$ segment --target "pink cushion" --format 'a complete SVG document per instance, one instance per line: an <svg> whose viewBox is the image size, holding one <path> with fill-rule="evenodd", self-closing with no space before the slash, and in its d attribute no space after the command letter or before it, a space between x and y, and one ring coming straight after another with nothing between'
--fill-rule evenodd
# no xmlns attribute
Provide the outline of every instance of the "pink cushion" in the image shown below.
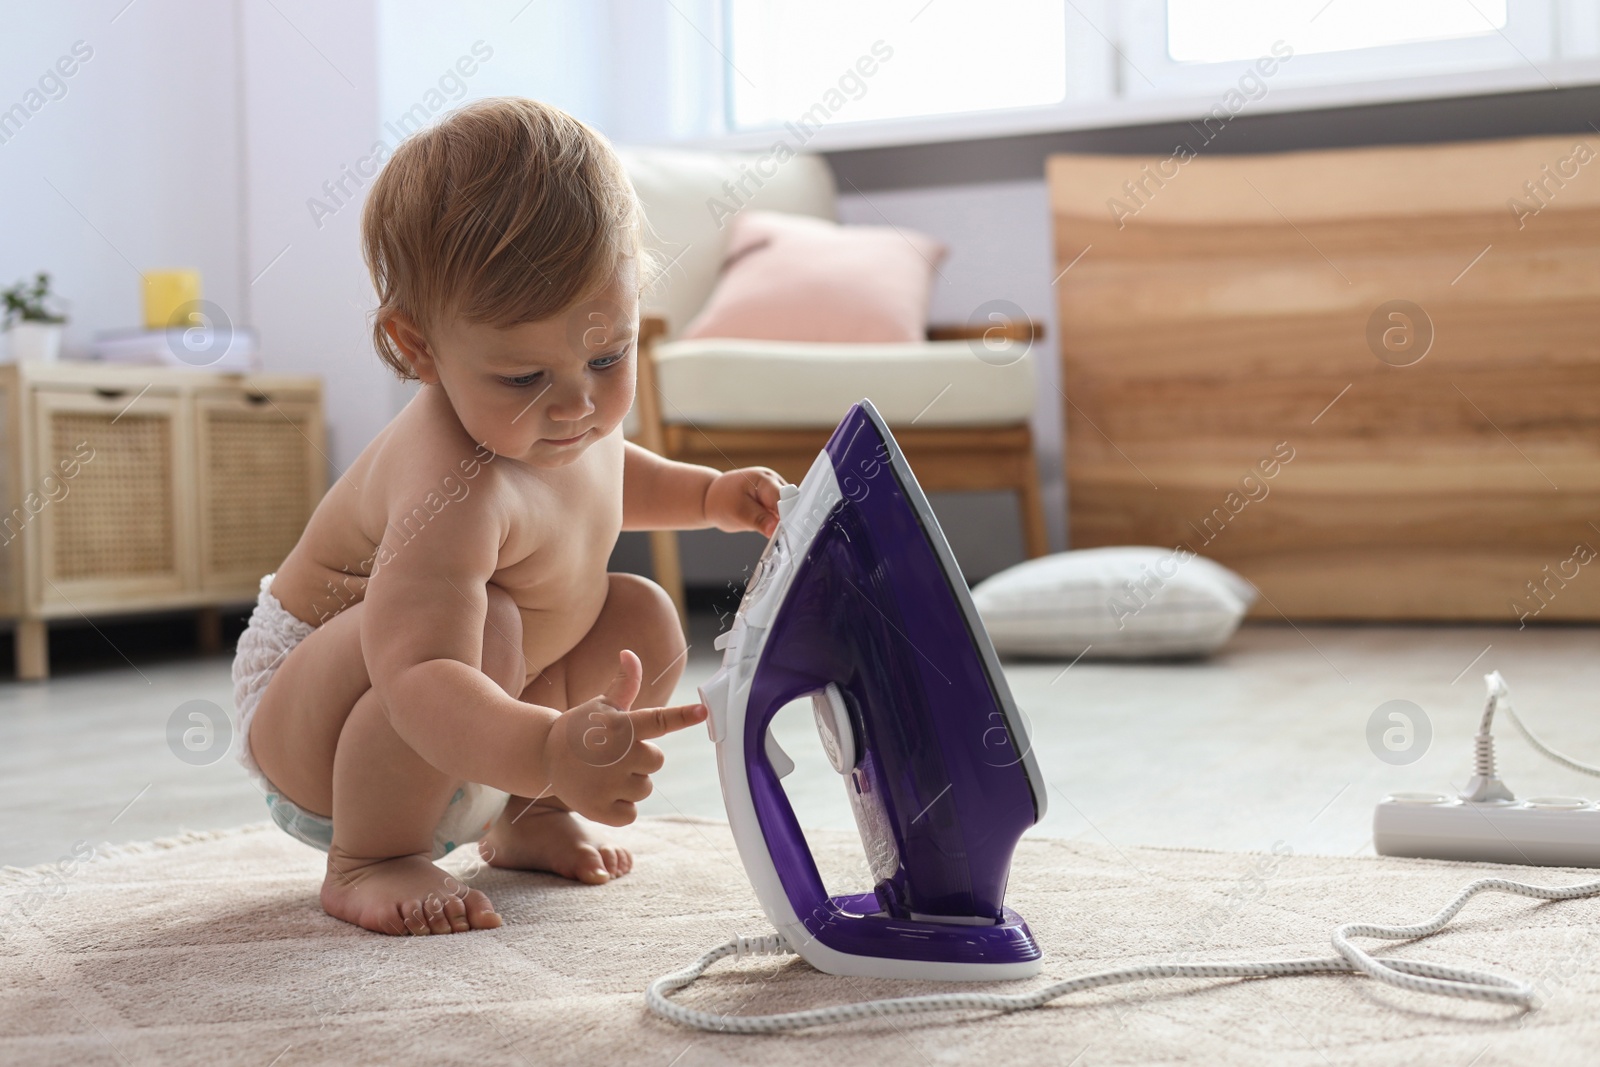
<svg viewBox="0 0 1600 1067"><path fill-rule="evenodd" d="M746 210L733 217L730 242L717 286L700 313L684 330L680 338L729 338L816 342L899 343L925 340L932 273L948 251L940 241L914 231L877 226L843 226L815 217Z"/></svg>

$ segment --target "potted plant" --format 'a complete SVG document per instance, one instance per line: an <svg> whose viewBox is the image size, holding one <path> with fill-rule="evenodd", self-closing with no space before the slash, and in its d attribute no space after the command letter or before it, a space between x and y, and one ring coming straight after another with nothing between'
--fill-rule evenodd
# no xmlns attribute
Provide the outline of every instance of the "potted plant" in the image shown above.
<svg viewBox="0 0 1600 1067"><path fill-rule="evenodd" d="M37 272L32 284L23 281L0 292L0 298L4 303L4 320L8 341L8 358L15 362L29 361L52 362L58 359L65 316L51 310L47 303L55 298L49 291L50 279L47 272Z"/></svg>

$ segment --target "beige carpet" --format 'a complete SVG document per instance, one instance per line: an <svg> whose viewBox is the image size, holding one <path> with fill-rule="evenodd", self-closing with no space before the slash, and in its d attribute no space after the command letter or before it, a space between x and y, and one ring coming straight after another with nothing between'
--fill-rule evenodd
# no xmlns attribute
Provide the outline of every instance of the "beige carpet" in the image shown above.
<svg viewBox="0 0 1600 1067"><path fill-rule="evenodd" d="M677 1067L705 1064L1154 1064L1592 1064L1600 1060L1600 900L1544 904L1498 896L1473 902L1456 929L1398 952L1511 973L1536 982L1549 999L1537 1013L1416 996L1346 976L1208 982L1162 981L1085 994L1034 1012L886 1020L775 1037L696 1034L646 1016L641 994L648 981L732 935L766 930L722 824L654 819L620 832L639 857L634 874L608 887L586 888L545 876L489 871L477 877L509 924L498 931L419 939L386 939L326 918L315 903L323 857L265 824L114 850L46 882L40 871L7 871L0 883L0 1062L8 1064L246 1064L281 1067L315 1063L634 1064ZM1014 864L1010 902L1027 917L1047 952L1045 978L995 988L1026 989L1047 980L1139 961L1326 955L1328 930L1344 919L1413 922L1433 912L1482 869L1558 884L1579 880L1579 872L1465 867L1430 862L1120 849L1068 841L1025 841ZM682 997L691 1004L761 1012L951 987L933 984L872 982L823 976L794 959L725 962ZM854 870L859 845L847 835L818 835L825 873Z"/></svg>

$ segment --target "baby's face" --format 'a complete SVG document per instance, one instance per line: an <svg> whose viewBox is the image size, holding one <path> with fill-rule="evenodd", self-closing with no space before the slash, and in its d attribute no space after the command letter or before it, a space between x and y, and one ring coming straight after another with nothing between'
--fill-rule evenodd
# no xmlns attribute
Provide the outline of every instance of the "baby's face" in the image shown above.
<svg viewBox="0 0 1600 1067"><path fill-rule="evenodd" d="M442 323L432 340L436 373L456 413L474 441L482 443L498 455L542 467L558 467L574 461L588 446L620 426L634 399L638 308L636 267L629 260L602 291L554 317L502 329L458 320Z"/></svg>

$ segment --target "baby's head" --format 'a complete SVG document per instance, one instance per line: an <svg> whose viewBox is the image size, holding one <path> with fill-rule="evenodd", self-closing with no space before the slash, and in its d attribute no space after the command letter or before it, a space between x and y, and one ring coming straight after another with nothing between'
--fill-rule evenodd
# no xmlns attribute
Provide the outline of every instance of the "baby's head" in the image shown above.
<svg viewBox="0 0 1600 1067"><path fill-rule="evenodd" d="M365 206L362 225L364 254L379 297L373 336L379 355L403 378L439 384L471 438L499 454L543 466L564 465L620 424L634 400L634 351L641 266L640 219L635 194L613 150L598 133L558 109L523 98L505 97L472 102L402 143L375 182Z"/></svg>

